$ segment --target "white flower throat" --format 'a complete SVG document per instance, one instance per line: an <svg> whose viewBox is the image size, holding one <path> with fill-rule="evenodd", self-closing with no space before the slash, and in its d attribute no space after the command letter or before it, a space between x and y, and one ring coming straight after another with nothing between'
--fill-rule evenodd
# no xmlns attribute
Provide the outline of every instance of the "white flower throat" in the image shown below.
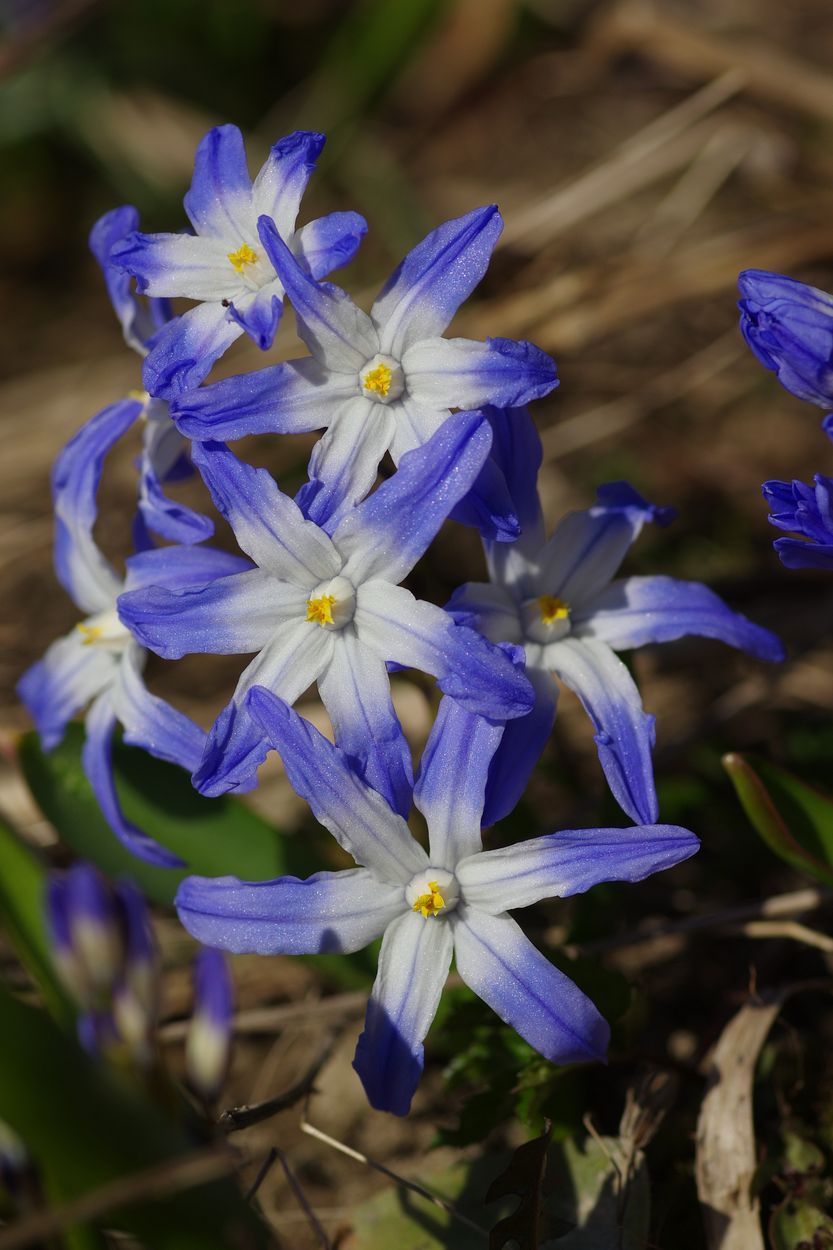
<svg viewBox="0 0 833 1250"><path fill-rule="evenodd" d="M367 362L359 374L359 382L364 396L372 401L384 404L388 404L401 397L405 389L405 379L402 367L394 358L384 355L377 355Z"/></svg>

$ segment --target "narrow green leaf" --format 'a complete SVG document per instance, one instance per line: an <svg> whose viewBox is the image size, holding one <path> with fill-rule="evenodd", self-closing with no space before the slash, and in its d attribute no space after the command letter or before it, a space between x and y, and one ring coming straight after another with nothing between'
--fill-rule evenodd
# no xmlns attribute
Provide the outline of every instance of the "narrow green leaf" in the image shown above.
<svg viewBox="0 0 833 1250"><path fill-rule="evenodd" d="M44 903L46 872L35 853L28 847L4 824L0 821L0 924L5 930L18 956L41 991L50 1009L57 1019L68 1024L74 1017L74 1012L54 970L45 925Z"/></svg>
<svg viewBox="0 0 833 1250"><path fill-rule="evenodd" d="M747 815L756 830L773 852L792 866L829 885L833 885L833 800L809 786L798 778L768 762L737 753L730 753L723 757L723 763Z"/></svg>
<svg viewBox="0 0 833 1250"><path fill-rule="evenodd" d="M116 1180L195 1152L206 1143L193 1139L184 1126L168 1121L142 1090L133 1088L103 1064L95 1062L53 1024L44 1013L23 1004L0 987L0 1116L19 1134L40 1171L53 1203L64 1203ZM106 1226L123 1228L156 1250L259 1250L273 1244L268 1232L246 1204L232 1179L217 1179L157 1200L147 1197L106 1216Z"/></svg>
<svg viewBox="0 0 833 1250"><path fill-rule="evenodd" d="M24 775L40 808L72 850L96 864L110 876L130 875L154 901L170 905L180 881L188 872L208 876L234 875L246 880L263 880L285 874L303 874L317 867L302 840L285 836L234 797L208 799L196 793L185 770L156 760L138 749L116 744L114 758L118 792L127 817L186 862L187 870L168 869L149 865L130 855L119 842L102 815L81 765L83 727L71 724L64 741L49 754L43 753L35 734L25 735L18 750Z"/></svg>

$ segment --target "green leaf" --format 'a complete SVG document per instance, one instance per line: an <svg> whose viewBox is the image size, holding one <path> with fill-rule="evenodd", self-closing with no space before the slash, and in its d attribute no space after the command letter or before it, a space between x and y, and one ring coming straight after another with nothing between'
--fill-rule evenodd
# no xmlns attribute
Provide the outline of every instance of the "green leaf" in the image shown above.
<svg viewBox="0 0 833 1250"><path fill-rule="evenodd" d="M0 1116L19 1134L37 1166L53 1204L65 1203L116 1180L195 1152L206 1144L191 1138L185 1127L168 1121L143 1090L133 1088L107 1066L94 1061L54 1025L44 1013L23 1004L0 987ZM215 1179L156 1200L147 1196L106 1216L106 1226L124 1228L154 1250L259 1250L273 1244L266 1229L246 1204L232 1179Z"/></svg>
<svg viewBox="0 0 833 1250"><path fill-rule="evenodd" d="M833 799L809 786L796 776L766 761L736 753L731 753L723 757L723 763L747 815L756 830L772 851L792 866L829 885L833 885Z"/></svg>
<svg viewBox="0 0 833 1250"><path fill-rule="evenodd" d="M186 862L188 870L154 867L134 857L122 846L102 815L80 763L84 732L80 725L70 725L63 743L47 754L42 751L35 733L24 736L18 750L24 775L39 806L61 837L77 854L92 861L110 876L129 875L157 902L171 905L178 885L189 872L212 877L231 874L246 880L263 880L289 873L303 874L319 866L304 842L284 835L234 797L208 799L196 793L185 770L152 758L145 752L116 743L114 761L119 796L127 817Z"/></svg>
<svg viewBox="0 0 833 1250"><path fill-rule="evenodd" d="M19 958L40 989L50 1009L58 1020L69 1024L74 1018L74 1011L55 972L45 925L44 900L46 884L46 871L33 851L28 847L4 824L0 821L0 923L8 935Z"/></svg>
<svg viewBox="0 0 833 1250"><path fill-rule="evenodd" d="M773 1250L798 1250L802 1247L811 1247L815 1250L833 1250L833 1221L821 1210L805 1200L791 1197L775 1209L770 1220L769 1237Z"/></svg>

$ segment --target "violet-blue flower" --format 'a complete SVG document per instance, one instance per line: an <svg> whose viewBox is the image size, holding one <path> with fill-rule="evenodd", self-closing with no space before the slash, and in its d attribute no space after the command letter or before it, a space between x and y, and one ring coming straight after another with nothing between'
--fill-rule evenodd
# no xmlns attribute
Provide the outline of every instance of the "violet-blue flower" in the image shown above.
<svg viewBox="0 0 833 1250"><path fill-rule="evenodd" d="M486 545L491 583L468 583L453 594L448 606L458 620L481 630L492 642L509 642L524 646L528 675L536 693L535 707L527 718L508 725L494 762L485 812L488 822L502 818L517 802L552 730L556 711L557 677L577 694L593 723L600 762L616 801L632 819L652 824L658 815L651 754L654 738L654 717L645 713L639 691L617 651L694 634L715 638L767 661L783 659L783 646L776 636L730 608L706 586L665 576L615 577L621 561L646 522L671 520L672 511L649 504L626 482L599 487L597 505L565 516L549 540L545 540L542 515L534 482L527 482L525 511L521 506L523 533L518 543ZM520 485L529 474L522 461L517 464L514 498L523 499ZM527 439L538 437L525 425Z"/></svg>
<svg viewBox="0 0 833 1250"><path fill-rule="evenodd" d="M262 731L243 707L244 694L254 684L265 686L292 703L315 681L342 747L366 773L367 779L399 808L411 791L411 758L391 701L387 663L420 669L470 708L503 719L525 714L533 701L528 683L506 656L475 632L458 626L442 608L416 598L399 585L430 543L448 513L470 489L490 449L490 426L481 414L461 412L451 416L425 445L405 455L398 471L342 520L331 536L304 515L265 471L243 464L221 443L194 444L194 458L215 501L255 565L237 575L185 590L152 586L121 596L120 617L144 644L169 659L189 653L258 653L240 677L234 697L212 728L194 785L211 795L253 784L254 772L268 751ZM175 568L178 548L169 548L170 565Z"/></svg>
<svg viewBox="0 0 833 1250"><path fill-rule="evenodd" d="M185 297L198 303L155 334L144 368L145 384L150 394L167 398L200 384L218 358L244 331L264 350L272 345L283 307L284 288L257 230L259 217L272 222L312 279L320 278L352 258L367 228L363 218L352 212L334 213L294 229L303 193L325 140L322 134L297 131L276 143L253 183L249 175L242 135L237 126L225 125L210 130L197 147L192 185L183 202L195 234L131 234L111 251L111 260L138 279L140 289L152 296Z"/></svg>
<svg viewBox="0 0 833 1250"><path fill-rule="evenodd" d="M483 277L503 223L494 205L477 209L436 228L408 254L384 286L368 316L336 285L315 283L269 221L261 222L260 235L296 313L298 330L312 354L253 374L228 379L178 399L173 412L180 429L194 439L235 439L255 432L293 432L326 429L310 457L310 480L297 497L306 515L330 530L372 488L380 461L389 449L395 464L407 452L425 443L448 417L450 408L471 409L487 405L516 406L549 393L557 384L555 363L532 343L495 338L482 342L441 337L458 308ZM486 499L484 510L497 537L515 536L514 518L500 516L501 499L498 482L495 497ZM488 492L488 481L478 485Z"/></svg>
<svg viewBox="0 0 833 1250"><path fill-rule="evenodd" d="M791 482L774 480L763 483L762 492L771 511L769 521L779 528L802 537L785 537L776 539L773 544L783 564L789 568L812 568L833 569L833 479L817 473L812 485L795 480Z"/></svg>
<svg viewBox="0 0 833 1250"><path fill-rule="evenodd" d="M281 755L292 785L359 866L351 870L320 872L305 880L289 877L260 882L189 877L180 885L176 907L184 926L199 940L230 951L267 954L356 951L383 934L378 971L354 1063L373 1107L406 1114L423 1068L423 1041L437 1009L453 953L459 975L497 1014L549 1060L561 1063L603 1059L608 1041L609 1027L590 1000L529 941L509 912L545 898L577 894L604 880L636 881L688 858L699 848L695 834L676 826L567 830L484 853L480 831L489 762L503 732L502 725L465 711L455 700L444 698L423 756L413 796L429 827L429 851L416 842L402 816L360 778L342 753L284 703L263 689L251 690L248 704Z"/></svg>

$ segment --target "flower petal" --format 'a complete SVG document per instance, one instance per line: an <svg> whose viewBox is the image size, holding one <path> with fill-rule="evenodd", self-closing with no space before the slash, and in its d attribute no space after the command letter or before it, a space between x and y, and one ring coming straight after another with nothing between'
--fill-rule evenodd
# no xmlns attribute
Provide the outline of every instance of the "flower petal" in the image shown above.
<svg viewBox="0 0 833 1250"><path fill-rule="evenodd" d="M388 280L374 304L371 315L379 331L382 346L378 350L400 359L410 345L443 332L462 303L466 300L485 274L494 247L504 225L495 204L473 210L459 218L444 223L430 233L407 255Z"/></svg>
<svg viewBox="0 0 833 1250"><path fill-rule="evenodd" d="M134 400L122 400L103 409L83 425L59 453L52 470L52 489L55 512L55 538L54 559L57 578L82 611L91 614L111 609L121 587L120 580L95 541L93 530L97 515L97 494L106 455L142 413L142 403Z"/></svg>
<svg viewBox="0 0 833 1250"><path fill-rule="evenodd" d="M598 883L616 881L638 882L655 872L672 867L695 854L699 848L699 839L687 829L670 825L644 825L625 828L565 830L496 850L473 855L458 865L457 875L467 904L494 915L510 910L526 907L545 898L565 897L584 892Z"/></svg>
<svg viewBox="0 0 833 1250"><path fill-rule="evenodd" d="M526 714L532 705L533 697L529 683L504 654L474 631L458 625L440 607L414 598L406 589L380 581L370 581L358 589L355 625L359 639L386 661L418 669L436 677L443 692L458 700L465 709L501 720Z"/></svg>
<svg viewBox="0 0 833 1250"><path fill-rule="evenodd" d="M427 443L447 420L451 411L446 407L437 408L433 406L419 405L406 391L400 398L388 406L395 419L395 429L390 451L394 463L398 465L404 454Z"/></svg>
<svg viewBox="0 0 833 1250"><path fill-rule="evenodd" d="M193 227L199 234L223 240L247 237L253 225L252 196L252 185L248 170L242 134L236 126L228 124L213 128L206 134L197 147L193 177L190 189L184 198L184 207Z"/></svg>
<svg viewBox="0 0 833 1250"><path fill-rule="evenodd" d="M190 438L198 440L231 441L251 434L304 432L328 426L345 401L358 394L358 379L341 375L330 375L314 357L305 357L249 373L227 378L179 397L172 406L172 416L181 432Z"/></svg>
<svg viewBox="0 0 833 1250"><path fill-rule="evenodd" d="M622 578L613 582L591 599L585 601L573 619L575 637L599 639L617 650L696 635L714 638L764 660L779 661L785 657L784 647L776 635L729 608L725 602L705 585L664 576Z"/></svg>
<svg viewBox="0 0 833 1250"><path fill-rule="evenodd" d="M281 235L287 238L293 233L302 198L318 158L326 142L325 135L316 132L295 131L274 144L265 163L255 178L252 191L252 204L255 219L263 214L272 219Z"/></svg>
<svg viewBox="0 0 833 1250"><path fill-rule="evenodd" d="M173 476L184 455L182 438L170 418L155 420L146 422L140 466L139 509L146 526L155 533L173 543L191 544L203 542L213 535L214 523L206 516L167 497L162 488L162 483L169 475Z"/></svg>
<svg viewBox="0 0 833 1250"><path fill-rule="evenodd" d="M521 643L524 637L522 625L517 606L503 584L472 582L459 587L453 592L446 609L459 624L469 626L477 630L494 643L504 642Z"/></svg>
<svg viewBox="0 0 833 1250"><path fill-rule="evenodd" d="M526 790L531 774L539 760L552 731L555 720L558 688L550 672L527 663L526 675L535 692L535 703L528 715L507 722L500 741L491 761L481 824L485 827L502 819L512 811Z"/></svg>
<svg viewBox="0 0 833 1250"><path fill-rule="evenodd" d="M109 298L121 326L127 345L144 356L146 341L159 327L152 308L146 306L137 299L132 276L124 270L111 263L110 255L115 245L138 229L139 215L135 206L123 205L106 213L96 221L89 235L90 249L101 267Z"/></svg>
<svg viewBox="0 0 833 1250"><path fill-rule="evenodd" d="M511 409L488 407L484 411L494 432L490 457L504 476L521 531L519 542L487 546L487 556L491 579L509 587L520 583L531 558L536 557L544 541L543 515L537 488L537 480L542 458L542 444L534 421L527 407ZM529 597L533 590L523 589L521 598Z"/></svg>
<svg viewBox="0 0 833 1250"><path fill-rule="evenodd" d="M555 363L550 356L530 342L498 338L489 339L484 343L461 338L449 339L431 336L414 343L403 356L402 361L409 392L417 403L439 407L471 408L492 405L505 408L518 407L547 394L558 385Z"/></svg>
<svg viewBox="0 0 833 1250"><path fill-rule="evenodd" d="M449 514L450 519L478 530L485 543L514 543L520 536L520 528L514 506L504 476L494 461L489 456L485 461L471 489Z"/></svg>
<svg viewBox="0 0 833 1250"><path fill-rule="evenodd" d="M330 426L313 448L309 464L310 481L303 486L296 497L297 503L307 517L331 533L347 513L372 490L377 477L379 464L388 448L394 429L393 418L383 405L370 402L361 395L348 399L332 412Z"/></svg>
<svg viewBox="0 0 833 1250"><path fill-rule="evenodd" d="M186 587L200 587L219 578L239 573L252 571L252 563L244 557L203 545L150 548L128 558L125 587L129 591L149 586L179 589Z"/></svg>
<svg viewBox="0 0 833 1250"><path fill-rule="evenodd" d="M410 751L391 700L390 681L384 662L363 646L348 627L335 637L332 658L328 667L319 678L319 693L332 722L337 744L351 765L368 784L385 798L395 811L406 818L410 810L413 787L413 772Z"/></svg>
<svg viewBox="0 0 833 1250"><path fill-rule="evenodd" d="M119 840L131 854L146 862L163 867L181 867L184 863L181 859L163 847L126 818L122 812L116 790L112 764L112 737L117 722L110 691L105 691L94 701L86 718L87 735L82 752L82 766L105 818Z"/></svg>
<svg viewBox="0 0 833 1250"><path fill-rule="evenodd" d="M436 1013L450 964L453 946L451 931L447 923L409 912L397 919L386 930L381 947L377 977L368 1004L364 1030L359 1039L353 1063L372 1107L401 1115L407 1114L422 1072L424 1059L424 1039Z"/></svg>
<svg viewBox="0 0 833 1250"><path fill-rule="evenodd" d="M248 694L247 707L261 725L271 744L280 754L293 789L309 803L315 817L331 831L338 841L360 865L368 868L383 881L404 885L428 864L425 852L413 837L401 816L393 812L386 801L363 781L344 754L286 704L260 687Z"/></svg>
<svg viewBox="0 0 833 1250"><path fill-rule="evenodd" d="M490 762L503 732L503 724L466 711L455 700L445 697L441 700L435 722L423 752L414 793L414 803L426 818L429 831L431 864L454 871L459 860L482 849L480 831L485 791Z"/></svg>
<svg viewBox="0 0 833 1250"><path fill-rule="evenodd" d="M303 261L312 277L319 280L353 259L367 231L367 222L360 214L350 211L332 213L309 223L296 232L293 242L293 249Z"/></svg>
<svg viewBox="0 0 833 1250"><path fill-rule="evenodd" d="M332 371L357 375L361 368L378 353L378 337L369 317L355 305L346 292L329 283L318 283L306 273L280 236L269 219L263 216L258 223L261 241L279 277L296 314L298 332L314 356Z"/></svg>
<svg viewBox="0 0 833 1250"><path fill-rule="evenodd" d="M644 712L639 692L627 668L605 643L592 639L567 638L544 648L544 661L578 696L593 722L599 759L614 797L626 813L637 823L655 824L658 814L651 755L654 740L654 717Z"/></svg>
<svg viewBox="0 0 833 1250"><path fill-rule="evenodd" d="M155 297L183 297L199 301L217 302L241 293L245 288L228 258L229 244L221 240L179 233L147 234L135 231L113 247L110 262L136 278L139 291Z"/></svg>
<svg viewBox="0 0 833 1250"><path fill-rule="evenodd" d="M278 954L353 953L378 938L404 908L403 888L379 882L365 868L336 872L320 872L305 880L290 877L258 882L244 882L232 877L215 878L189 877L180 884L175 903L181 922L190 934L206 945L236 953Z"/></svg>
<svg viewBox="0 0 833 1250"><path fill-rule="evenodd" d="M189 654L232 654L257 652L267 645L282 623L304 616L305 593L294 586L280 582L258 569L217 579L202 586L180 590L152 585L123 594L117 602L120 618L142 644L169 660Z"/></svg>
<svg viewBox="0 0 833 1250"><path fill-rule="evenodd" d="M272 346L283 311L284 291L279 281L274 280L267 283L256 292L234 300L229 306L228 312L231 319L241 327L263 352Z"/></svg>
<svg viewBox="0 0 833 1250"><path fill-rule="evenodd" d="M156 758L166 760L184 767L189 773L194 771L202 756L206 737L205 732L181 712L147 690L141 675L145 654L137 645L131 644L124 653L112 691L112 703L115 714L124 728L124 741L143 748Z"/></svg>
<svg viewBox="0 0 833 1250"><path fill-rule="evenodd" d="M404 456L396 473L389 478L367 499L347 515L335 531L334 542L345 557L344 575L358 584L371 577L398 583L408 573L427 548L451 509L470 488L485 460L491 441L490 428L479 412L461 412L449 417L429 442Z"/></svg>
<svg viewBox="0 0 833 1250"><path fill-rule="evenodd" d="M197 387L209 373L214 363L241 334L243 329L229 316L228 310L219 302L198 304L164 326L151 341L150 350L143 367L143 382L150 395L171 399L179 394Z"/></svg>
<svg viewBox="0 0 833 1250"><path fill-rule="evenodd" d="M194 444L192 455L217 507L230 524L242 549L262 568L280 579L311 589L318 583L339 573L342 567L341 558L329 538L318 526L306 520L295 502L281 492L271 475L265 469L257 469L239 460L221 443Z"/></svg>
<svg viewBox="0 0 833 1250"><path fill-rule="evenodd" d="M61 741L68 721L102 691L110 686L117 672L118 660L113 654L99 647L86 645L80 630L74 629L68 635L53 642L40 660L29 667L16 684L17 693L31 715L40 736L43 749L48 752Z"/></svg>
<svg viewBox="0 0 833 1250"><path fill-rule="evenodd" d="M491 915L462 903L449 918L453 930L455 959L458 972L467 985L532 1046L553 1063L604 1061L609 1038L609 1026L593 1004L568 977L548 961L530 942L513 919L507 915Z"/></svg>

